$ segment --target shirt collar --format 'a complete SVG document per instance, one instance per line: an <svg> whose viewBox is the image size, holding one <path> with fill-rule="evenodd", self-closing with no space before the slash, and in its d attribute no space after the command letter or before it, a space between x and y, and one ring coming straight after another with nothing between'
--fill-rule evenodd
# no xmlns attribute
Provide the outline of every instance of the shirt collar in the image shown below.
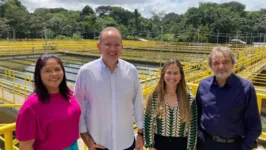
<svg viewBox="0 0 266 150"><path fill-rule="evenodd" d="M110 69L105 65L105 64L102 59L102 57L100 57L100 64L101 70L106 71ZM120 64L121 64L119 59L118 58L118 63L116 65L115 71L120 68Z"/></svg>
<svg viewBox="0 0 266 150"><path fill-rule="evenodd" d="M230 88L233 84L235 76L232 72L224 86L229 86ZM218 85L218 83L217 83L215 75L214 75L212 79L212 85Z"/></svg>

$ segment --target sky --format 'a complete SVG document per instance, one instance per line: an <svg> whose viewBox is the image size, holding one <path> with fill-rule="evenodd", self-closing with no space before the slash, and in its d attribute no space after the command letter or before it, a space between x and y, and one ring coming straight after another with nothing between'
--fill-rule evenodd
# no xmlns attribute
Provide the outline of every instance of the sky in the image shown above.
<svg viewBox="0 0 266 150"><path fill-rule="evenodd" d="M178 14L182 14L186 12L188 8L194 7L198 7L200 2L211 2L220 3L229 2L233 0L21 0L21 3L25 6L26 6L29 11L32 12L37 8L57 8L61 7L70 10L81 10L83 9L85 5L87 5L91 6L94 10L99 6L107 5L118 6L122 7L130 11L134 11L134 9L138 9L138 10L144 17L148 18L152 16L152 12L161 12L168 13L173 12ZM246 5L246 10L249 11L254 11L259 10L262 8L266 8L266 1L264 0L234 0L236 1Z"/></svg>

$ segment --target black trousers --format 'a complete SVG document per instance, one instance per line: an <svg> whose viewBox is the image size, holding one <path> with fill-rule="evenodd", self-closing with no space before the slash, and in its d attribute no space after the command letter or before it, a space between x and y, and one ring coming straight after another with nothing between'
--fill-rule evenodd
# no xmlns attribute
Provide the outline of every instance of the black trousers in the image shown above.
<svg viewBox="0 0 266 150"><path fill-rule="evenodd" d="M162 136L155 134L155 139L154 137L155 143L155 148L158 150L186 150L187 148L187 137L170 137Z"/></svg>
<svg viewBox="0 0 266 150"><path fill-rule="evenodd" d="M198 131L197 149L198 150L242 150L242 149L241 145L242 141L238 141L233 143L223 143L214 141L212 138L205 133L201 131Z"/></svg>
<svg viewBox="0 0 266 150"><path fill-rule="evenodd" d="M135 148L135 137L133 143L129 148L123 149L126 150L134 150ZM106 148L104 149L96 149L99 150L110 150Z"/></svg>

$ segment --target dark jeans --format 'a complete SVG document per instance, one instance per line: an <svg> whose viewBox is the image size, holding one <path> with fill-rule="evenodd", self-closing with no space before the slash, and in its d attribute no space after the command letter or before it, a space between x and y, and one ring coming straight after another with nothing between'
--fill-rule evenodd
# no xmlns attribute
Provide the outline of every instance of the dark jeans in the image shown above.
<svg viewBox="0 0 266 150"><path fill-rule="evenodd" d="M198 131L198 137L197 146L197 150L242 150L241 143L243 141L239 141L232 143L223 143L214 141L212 138L205 133L201 131Z"/></svg>
<svg viewBox="0 0 266 150"><path fill-rule="evenodd" d="M187 137L170 137L162 136L155 134L155 148L158 150L186 150L187 148Z"/></svg>
<svg viewBox="0 0 266 150"><path fill-rule="evenodd" d="M135 148L135 137L133 143L129 148L123 149L126 150L134 150ZM99 150L110 150L106 148L104 149L96 149Z"/></svg>

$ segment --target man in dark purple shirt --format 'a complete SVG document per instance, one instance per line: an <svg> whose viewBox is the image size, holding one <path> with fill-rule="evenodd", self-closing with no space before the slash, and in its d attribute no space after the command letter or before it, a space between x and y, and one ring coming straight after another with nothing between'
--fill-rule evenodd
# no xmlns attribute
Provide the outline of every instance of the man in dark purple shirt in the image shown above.
<svg viewBox="0 0 266 150"><path fill-rule="evenodd" d="M233 52L228 47L214 47L209 57L208 64L215 75L202 80L198 88L196 99L198 106L199 130L197 150L251 150L257 146L256 139L260 136L262 129L258 108L255 90L251 82L235 75L232 72L236 59Z"/></svg>

